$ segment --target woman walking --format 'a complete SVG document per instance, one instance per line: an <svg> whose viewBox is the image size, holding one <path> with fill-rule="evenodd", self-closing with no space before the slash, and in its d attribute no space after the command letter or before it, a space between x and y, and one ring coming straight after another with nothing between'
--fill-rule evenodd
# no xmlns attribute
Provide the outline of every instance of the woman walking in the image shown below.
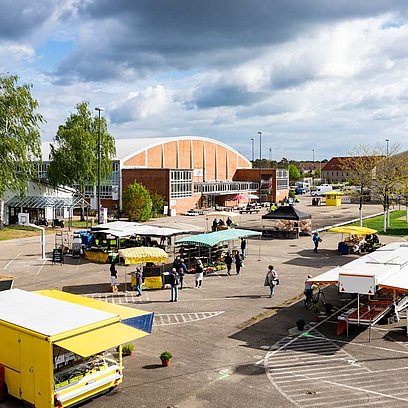
<svg viewBox="0 0 408 408"><path fill-rule="evenodd" d="M269 297L270 299L273 295L274 297L275 287L278 283L278 277L277 273L272 265L269 265L268 268L267 275L266 273L265 279L264 286L269 286L270 290L270 294Z"/></svg>
<svg viewBox="0 0 408 408"><path fill-rule="evenodd" d="M203 275L204 274L202 261L198 259L197 264L195 271L195 288L197 288L197 289L202 287Z"/></svg>
<svg viewBox="0 0 408 408"><path fill-rule="evenodd" d="M236 272L238 276L240 274L240 270L242 266L242 258L239 252L240 251L236 251L234 258L236 268Z"/></svg>

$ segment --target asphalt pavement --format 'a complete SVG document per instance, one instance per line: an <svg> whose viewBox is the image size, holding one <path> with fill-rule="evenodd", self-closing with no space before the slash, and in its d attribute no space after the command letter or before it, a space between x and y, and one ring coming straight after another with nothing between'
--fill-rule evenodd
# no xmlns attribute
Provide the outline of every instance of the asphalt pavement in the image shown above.
<svg viewBox="0 0 408 408"><path fill-rule="evenodd" d="M405 318L396 324L379 326L371 331L371 342L366 329L352 328L349 338L335 335L335 321L328 319L306 337L297 332L294 323L301 317L313 328L317 323L315 313L304 309L302 297L304 281L308 274L316 275L354 259L356 255L338 256L337 245L342 235L323 232L319 254L313 253L311 236L292 240L252 239L248 241L248 254L240 275L227 276L223 271L205 276L202 289L194 289L194 275L186 275L187 288L180 291L179 302L169 302L170 290L145 290L140 298L124 288L124 283L129 281L129 267L118 266L121 289L117 295L109 292L109 265L93 264L79 258L65 257L65 264L52 265L50 260L42 260L39 238L0 242L0 273L16 276L15 287L29 290L54 288L154 312L155 321L153 334L135 342L136 353L124 360L124 382L113 392L90 401L85 406L102 408L116 406L199 408L216 407L355 407L390 404L394 407L407 407L408 389L404 378L407 374L408 342L404 332ZM311 213L313 229L320 229L358 217L358 205L348 204L338 207L311 207L311 197L303 197L297 206L302 211ZM154 220L151 224L205 230L209 221L205 215L195 217L179 216ZM280 283L273 298L268 298L269 290L262 285L269 264L273 264L280 277ZM238 221L241 227L261 225L260 214L243 214ZM166 349L174 355L169 367L161 368L159 356ZM363 207L364 216L381 212L381 207L373 205ZM331 301L341 306L335 290L328 288L326 292ZM54 245L53 238L47 235L47 254L51 252ZM19 401L8 401L3 407L20 407ZM381 237L382 242L392 242L393 238ZM392 376L392 384L384 379ZM239 241L230 246L239 246Z"/></svg>

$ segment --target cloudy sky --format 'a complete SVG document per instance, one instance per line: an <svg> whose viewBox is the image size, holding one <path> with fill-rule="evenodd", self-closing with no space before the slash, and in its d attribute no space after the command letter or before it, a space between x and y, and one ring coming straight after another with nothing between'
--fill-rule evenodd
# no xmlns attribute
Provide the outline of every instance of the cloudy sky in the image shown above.
<svg viewBox="0 0 408 408"><path fill-rule="evenodd" d="M214 138L232 146L249 158L252 154L251 138L255 138L255 157L259 157L259 131L262 131L262 156L266 158L309 160L318 160L347 154L358 144L372 145L400 141L403 149L408 149L408 4L405 0L83 0L0 0L0 73L18 74L22 81L33 83L33 93L47 122L42 128L42 140L52 140L58 127L81 101L88 101L91 107L104 106L110 133L117 138L192 135Z"/></svg>

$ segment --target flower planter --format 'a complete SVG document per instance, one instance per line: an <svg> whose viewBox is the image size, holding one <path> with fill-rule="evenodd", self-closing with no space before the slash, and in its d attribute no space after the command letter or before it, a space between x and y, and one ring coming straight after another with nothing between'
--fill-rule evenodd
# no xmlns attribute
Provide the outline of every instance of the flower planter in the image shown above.
<svg viewBox="0 0 408 408"><path fill-rule="evenodd" d="M166 367L170 365L170 360L166 359L167 360L162 359L161 362L162 360L162 366Z"/></svg>

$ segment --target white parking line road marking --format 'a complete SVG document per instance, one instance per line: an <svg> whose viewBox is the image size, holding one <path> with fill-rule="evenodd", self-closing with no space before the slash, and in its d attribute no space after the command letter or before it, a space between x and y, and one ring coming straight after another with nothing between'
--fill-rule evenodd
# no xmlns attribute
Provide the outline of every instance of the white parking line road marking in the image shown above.
<svg viewBox="0 0 408 408"><path fill-rule="evenodd" d="M404 369L408 372L408 367L399 368L400 374L393 376L391 383L385 379L383 370L373 371L365 366L365 362L361 362L344 350L336 341L326 338L317 332L316 335L310 336L286 337L274 344L267 353L263 360L266 373L269 379L276 389L289 401L299 408L345 408L358 408L364 405L391 406L401 408L408 406L408 391L406 383L406 375L400 370Z"/></svg>
<svg viewBox="0 0 408 408"><path fill-rule="evenodd" d="M22 254L22 252L19 253L11 260L3 267L4 270L8 268L8 266Z"/></svg>

